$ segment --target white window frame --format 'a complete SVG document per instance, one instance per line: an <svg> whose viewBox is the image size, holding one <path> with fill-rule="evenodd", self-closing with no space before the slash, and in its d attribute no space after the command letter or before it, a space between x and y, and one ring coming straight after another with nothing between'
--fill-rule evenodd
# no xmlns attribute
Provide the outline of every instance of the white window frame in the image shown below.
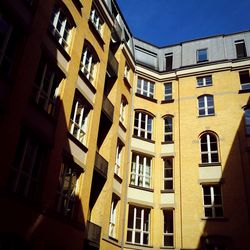
<svg viewBox="0 0 250 250"><path fill-rule="evenodd" d="M58 189L57 190L57 204L56 211L64 215L72 218L74 214L76 202L76 195L78 194L79 190L79 180L81 173L80 168L76 170L76 167L72 166L71 167L69 163L62 163L60 176ZM69 182L65 186L66 178L68 175L69 177ZM75 186L72 180L75 176L76 180Z"/></svg>
<svg viewBox="0 0 250 250"><path fill-rule="evenodd" d="M55 6L52 13L51 19L51 23L50 28L52 32L52 33L60 44L61 44L64 49L68 51L71 38L71 35L72 25L71 25L67 16L59 6ZM61 23L60 28L56 27Z"/></svg>
<svg viewBox="0 0 250 250"><path fill-rule="evenodd" d="M80 67L81 72L85 75L88 80L92 83L94 82L94 78L96 65L96 61L92 52L90 48L88 47L84 47L81 60Z"/></svg>
<svg viewBox="0 0 250 250"><path fill-rule="evenodd" d="M130 184L133 185L142 187L146 188L150 188L151 186L151 182L152 162L152 158L133 153L131 168L131 175ZM147 165L147 162L149 162L149 165ZM142 162L142 164L139 163ZM149 170L148 172L146 171ZM134 160L135 158L135 162Z"/></svg>
<svg viewBox="0 0 250 250"><path fill-rule="evenodd" d="M174 182L173 174L174 176L173 163L173 159L172 157L168 157L163 159L163 190L173 190L174 186L173 180ZM165 188L165 186L167 186L166 182L172 182L172 188ZM166 176L166 170L170 170L172 172L172 176ZM170 168L169 165L167 165L167 161L170 161Z"/></svg>
<svg viewBox="0 0 250 250"><path fill-rule="evenodd" d="M121 164L122 154L123 146L122 144L118 142L117 145L116 152L116 156L115 171L115 175L116 173L119 177L121 173Z"/></svg>
<svg viewBox="0 0 250 250"><path fill-rule="evenodd" d="M167 100L172 100L173 98L172 83L165 83L164 86L164 100L169 101Z"/></svg>
<svg viewBox="0 0 250 250"><path fill-rule="evenodd" d="M137 207L129 205L129 209L133 209L133 218L129 218L128 216L128 221L131 220L133 220L133 227L131 228L128 227L126 231L131 232L132 236L131 242L130 243L134 244L145 245L149 245L150 241L150 209ZM138 233L140 234L140 238L139 242L136 242L136 233ZM140 223L140 228L136 228L136 223L139 219ZM147 236L147 244L143 244L143 241L145 236ZM148 216L144 222L144 214L148 214ZM139 213L140 209L141 211L141 216ZM148 228L148 230L145 229ZM129 243L128 239L127 240Z"/></svg>
<svg viewBox="0 0 250 250"><path fill-rule="evenodd" d="M41 69L41 76L38 83L37 81L34 87L35 89L35 101L38 105L42 105L42 108L49 114L53 116L55 111L56 100L59 95L60 89L60 85L59 78L58 74L56 70L50 63L46 62L46 60L42 59L41 64L42 65L40 69L39 70ZM45 81L49 81L48 89L46 90L44 89L44 85ZM53 89L55 89L53 94L52 91ZM51 72L51 75L47 75L50 74Z"/></svg>
<svg viewBox="0 0 250 250"><path fill-rule="evenodd" d="M91 12L90 19L97 31L101 34L102 34L102 28L104 23L102 19L96 9L92 9Z"/></svg>
<svg viewBox="0 0 250 250"><path fill-rule="evenodd" d="M83 144L86 144L86 137L88 121L89 114L90 110L86 103L85 103L81 100L80 99L75 97L72 108L71 116L70 121L70 133L76 138ZM79 116L77 115L80 114Z"/></svg>
<svg viewBox="0 0 250 250"><path fill-rule="evenodd" d="M138 126L135 126L135 121L134 123L134 135L139 136L137 137L142 137L146 139L152 139L153 123L153 118L152 116L147 114L148 113L140 112L136 111L135 114L135 120L138 113ZM143 124L142 118L144 114L145 118L145 128L142 128L142 122ZM144 133L144 136L141 135ZM135 130L137 130L137 134L136 132ZM152 129L149 129L150 128Z"/></svg>
<svg viewBox="0 0 250 250"><path fill-rule="evenodd" d="M149 81L150 80L148 80L138 77L137 89L137 93L150 98L154 98L154 83Z"/></svg>
<svg viewBox="0 0 250 250"><path fill-rule="evenodd" d="M198 106L199 116L206 116L213 115L215 114L214 99L213 95L202 95L197 98L198 102ZM204 103L204 106L201 106L201 102ZM203 113L203 110L205 114L201 114L202 111ZM212 102L212 104L209 104L209 102ZM211 100L208 99L212 98L211 99ZM213 109L212 110L212 111L209 110Z"/></svg>
<svg viewBox="0 0 250 250"><path fill-rule="evenodd" d="M173 116L169 115L168 115L164 117L164 142L173 142ZM167 119L171 119L170 122L171 120L171 124L167 124ZM171 138L171 140L166 139L167 136L170 136ZM169 129L170 131L167 130Z"/></svg>
<svg viewBox="0 0 250 250"><path fill-rule="evenodd" d="M200 138L200 142L201 158L201 163L219 163L219 161L218 142L217 136L211 133L204 133ZM211 150L211 136L214 136L216 140L216 146L217 150ZM202 145L201 139L205 136L206 138L206 142L202 144L206 144L207 149L206 151L202 151ZM202 155L207 155L208 157L208 162L203 162L202 159ZM218 159L218 161L212 161L212 154L216 154Z"/></svg>
<svg viewBox="0 0 250 250"><path fill-rule="evenodd" d="M203 201L204 217L207 218L220 218L224 216L217 216L216 213L216 208L221 208L222 210L222 214L224 214L223 207L223 202L222 197L221 186L219 185L203 185L202 187L203 197ZM219 204L215 204L215 194L214 187L219 188L220 192L220 194L216 196L220 197L221 201L221 203ZM210 216L206 216L205 211L206 208L211 209L212 213L212 215ZM210 198L210 204L205 204L205 196L209 196ZM204 188L209 188L210 191L209 195L205 195Z"/></svg>
<svg viewBox="0 0 250 250"><path fill-rule="evenodd" d="M126 62L124 70L124 76L129 82L129 78L130 68Z"/></svg>
<svg viewBox="0 0 250 250"><path fill-rule="evenodd" d="M109 236L113 238L117 238L117 223L118 207L119 199L113 195L111 205L110 213L109 230Z"/></svg>
<svg viewBox="0 0 250 250"><path fill-rule="evenodd" d="M210 75L206 76L199 77L195 78L197 79L197 87L201 87L212 86L212 76Z"/></svg>
<svg viewBox="0 0 250 250"><path fill-rule="evenodd" d="M174 220L173 216L174 218L173 210L163 210L163 246L166 247L173 247L174 245ZM173 228L172 232L168 232L167 229L165 231L165 223L170 219L166 217L168 216L167 215L166 212L171 212L171 214L172 218L170 220L173 222L172 227ZM165 237L171 237L173 242L173 244L165 244Z"/></svg>

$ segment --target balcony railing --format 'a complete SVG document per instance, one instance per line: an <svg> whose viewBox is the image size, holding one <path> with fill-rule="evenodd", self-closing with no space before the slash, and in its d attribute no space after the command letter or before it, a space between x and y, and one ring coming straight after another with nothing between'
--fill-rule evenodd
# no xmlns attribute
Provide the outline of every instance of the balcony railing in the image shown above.
<svg viewBox="0 0 250 250"><path fill-rule="evenodd" d="M89 221L87 223L87 236L88 244L93 246L99 248L100 244L101 232L101 227Z"/></svg>
<svg viewBox="0 0 250 250"><path fill-rule="evenodd" d="M102 108L104 112L112 123L113 121L114 107L113 105L108 98L104 95L103 97L103 101Z"/></svg>
<svg viewBox="0 0 250 250"><path fill-rule="evenodd" d="M110 76L110 77L115 78L117 78L118 72L118 62L115 57L111 50L109 51L108 62L108 72Z"/></svg>
<svg viewBox="0 0 250 250"><path fill-rule="evenodd" d="M99 173L104 177L107 178L108 167L108 163L100 154L96 152L95 163L95 170Z"/></svg>

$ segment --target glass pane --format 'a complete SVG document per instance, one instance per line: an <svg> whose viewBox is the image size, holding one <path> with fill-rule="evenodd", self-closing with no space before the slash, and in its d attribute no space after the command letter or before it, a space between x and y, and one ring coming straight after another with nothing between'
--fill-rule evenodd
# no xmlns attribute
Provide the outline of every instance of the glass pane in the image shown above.
<svg viewBox="0 0 250 250"><path fill-rule="evenodd" d="M145 233L143 235L143 243L144 245L148 245L149 241L148 237L149 239L149 235Z"/></svg>
<svg viewBox="0 0 250 250"><path fill-rule="evenodd" d="M205 217L212 217L212 208L205 208Z"/></svg>

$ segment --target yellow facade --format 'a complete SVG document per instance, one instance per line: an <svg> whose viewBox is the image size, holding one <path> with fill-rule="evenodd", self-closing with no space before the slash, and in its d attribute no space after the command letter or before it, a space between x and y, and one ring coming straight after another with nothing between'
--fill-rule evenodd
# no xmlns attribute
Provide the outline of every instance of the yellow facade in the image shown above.
<svg viewBox="0 0 250 250"><path fill-rule="evenodd" d="M0 249L70 250L91 249L116 250L143 249L249 249L250 222L249 115L250 48L248 31L230 35L199 39L181 44L159 48L133 37L116 2L112 0L93 0L31 1L3 0L0 4L0 80L1 171L0 178L1 198ZM198 61L198 50L209 51L207 60ZM226 56L222 52L213 50L227 46L228 52ZM169 56L173 56L168 70ZM242 53L239 57L237 49Z"/></svg>

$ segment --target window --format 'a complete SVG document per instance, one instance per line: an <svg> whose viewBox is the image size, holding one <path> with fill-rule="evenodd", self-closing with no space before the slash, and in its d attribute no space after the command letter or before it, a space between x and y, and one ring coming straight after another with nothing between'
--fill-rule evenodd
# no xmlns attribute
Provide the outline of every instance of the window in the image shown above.
<svg viewBox="0 0 250 250"><path fill-rule="evenodd" d="M240 79L241 89L242 90L250 90L250 80L249 71L247 70L248 71L243 71L239 72Z"/></svg>
<svg viewBox="0 0 250 250"><path fill-rule="evenodd" d="M172 83L167 83L165 84L164 85L165 91L164 96L164 100L172 100Z"/></svg>
<svg viewBox="0 0 250 250"><path fill-rule="evenodd" d="M11 73L13 69L14 60L16 55L18 51L18 46L21 42L22 34L21 28L13 26L11 22L5 17L1 15L3 13L0 13L0 69L1 73L5 76L9 76Z"/></svg>
<svg viewBox="0 0 250 250"><path fill-rule="evenodd" d="M164 142L173 142L173 117L168 115L168 117L167 115L164 119Z"/></svg>
<svg viewBox="0 0 250 250"><path fill-rule="evenodd" d="M128 242L141 245L149 245L150 237L150 209L143 208L137 207L130 205L129 208L128 220L127 237L127 242Z"/></svg>
<svg viewBox="0 0 250 250"><path fill-rule="evenodd" d="M152 124L153 118L149 115L145 113L139 112L135 112L134 130L134 135L137 136L147 139L151 140L152 138Z"/></svg>
<svg viewBox="0 0 250 250"><path fill-rule="evenodd" d="M148 188L150 188L151 182L151 158L149 157L140 155L133 153L132 158L131 177L130 184L137 186Z"/></svg>
<svg viewBox="0 0 250 250"><path fill-rule="evenodd" d="M33 97L38 105L49 114L53 116L55 112L57 97L59 96L60 88L60 83L62 79L62 75L59 71L57 67L56 67L52 64L42 57L37 72L35 83L33 90Z"/></svg>
<svg viewBox="0 0 250 250"><path fill-rule="evenodd" d="M119 121L124 125L125 123L126 111L127 99L126 101L125 97L123 97L121 99L120 108Z"/></svg>
<svg viewBox="0 0 250 250"><path fill-rule="evenodd" d="M163 246L166 247L173 247L174 245L174 239L173 222L173 210L163 210L164 219L163 240Z"/></svg>
<svg viewBox="0 0 250 250"><path fill-rule="evenodd" d="M164 161L164 171L163 186L164 190L173 190L173 158L165 158Z"/></svg>
<svg viewBox="0 0 250 250"><path fill-rule="evenodd" d="M199 116L203 116L212 115L214 114L214 103L213 96L211 95L205 95L198 97L198 102Z"/></svg>
<svg viewBox="0 0 250 250"><path fill-rule="evenodd" d="M119 200L117 196L113 195L112 199L110 215L109 232L109 236L113 238L117 238L117 216L118 204Z"/></svg>
<svg viewBox="0 0 250 250"><path fill-rule="evenodd" d="M166 71L171 71L172 69L173 59L173 55L174 54L170 53L165 55L166 67Z"/></svg>
<svg viewBox="0 0 250 250"><path fill-rule="evenodd" d="M126 62L124 70L124 76L129 82L129 78L130 68Z"/></svg>
<svg viewBox="0 0 250 250"><path fill-rule="evenodd" d="M64 11L57 5L56 5L53 10L51 18L50 29L50 30L52 34L62 47L66 50L68 50L70 41L70 36L71 30L73 26L70 22L69 19Z"/></svg>
<svg viewBox="0 0 250 250"><path fill-rule="evenodd" d="M87 102L81 95L76 92L71 112L70 125L70 133L82 143L85 144L86 142L86 134L87 130L88 118L90 110L90 106Z"/></svg>
<svg viewBox="0 0 250 250"><path fill-rule="evenodd" d="M247 109L246 107L244 111L245 113L245 120L246 134L249 135L250 135L250 109L248 106Z"/></svg>
<svg viewBox="0 0 250 250"><path fill-rule="evenodd" d="M102 32L103 20L101 19L99 13L95 10L97 9L92 9L90 17L91 22L92 22L96 29L101 35Z"/></svg>
<svg viewBox="0 0 250 250"><path fill-rule="evenodd" d="M202 185L203 191L203 200L204 212L204 216L207 218L212 218L223 217L223 209L222 202L221 189L220 185L204 185L203 187Z"/></svg>
<svg viewBox="0 0 250 250"><path fill-rule="evenodd" d="M218 151L217 138L214 134L210 133L205 133L201 136L200 140L201 156L201 162L204 163L218 163L219 161Z"/></svg>
<svg viewBox="0 0 250 250"><path fill-rule="evenodd" d="M82 171L80 167L73 166L73 163L70 163L66 162L62 164L59 179L59 183L57 193L57 211L65 216L67 216L71 218L73 217L75 212L77 199L76 200L76 195L78 187L78 182Z"/></svg>
<svg viewBox="0 0 250 250"><path fill-rule="evenodd" d="M93 49L88 46L85 46L83 50L80 66L80 70L91 83L93 83L94 79L95 69L97 63L97 59L94 55Z"/></svg>
<svg viewBox="0 0 250 250"><path fill-rule="evenodd" d="M204 76L202 77L197 77L197 87L201 87L210 86L212 85L212 76Z"/></svg>
<svg viewBox="0 0 250 250"><path fill-rule="evenodd" d="M151 82L147 80L140 78L138 78L137 89L137 93L148 97L153 98L154 96L154 83Z"/></svg>
<svg viewBox="0 0 250 250"><path fill-rule="evenodd" d="M207 49L199 49L201 50L197 50L197 62L201 62L209 60L208 59Z"/></svg>
<svg viewBox="0 0 250 250"><path fill-rule="evenodd" d="M116 151L116 156L115 171L115 175L116 173L119 177L120 176L121 162L122 154L122 150L123 146L118 140Z"/></svg>
<svg viewBox="0 0 250 250"><path fill-rule="evenodd" d="M237 40L239 41L235 41L236 54L237 58L243 58L247 56L245 44L244 40Z"/></svg>
<svg viewBox="0 0 250 250"><path fill-rule="evenodd" d="M16 154L15 153L14 163L12 167L8 184L10 190L23 196L33 200L37 199L37 196L39 192L39 186L40 178L42 174L42 168L44 167L45 163L46 146L41 143L34 135L27 132L23 130L21 133L17 147Z"/></svg>

